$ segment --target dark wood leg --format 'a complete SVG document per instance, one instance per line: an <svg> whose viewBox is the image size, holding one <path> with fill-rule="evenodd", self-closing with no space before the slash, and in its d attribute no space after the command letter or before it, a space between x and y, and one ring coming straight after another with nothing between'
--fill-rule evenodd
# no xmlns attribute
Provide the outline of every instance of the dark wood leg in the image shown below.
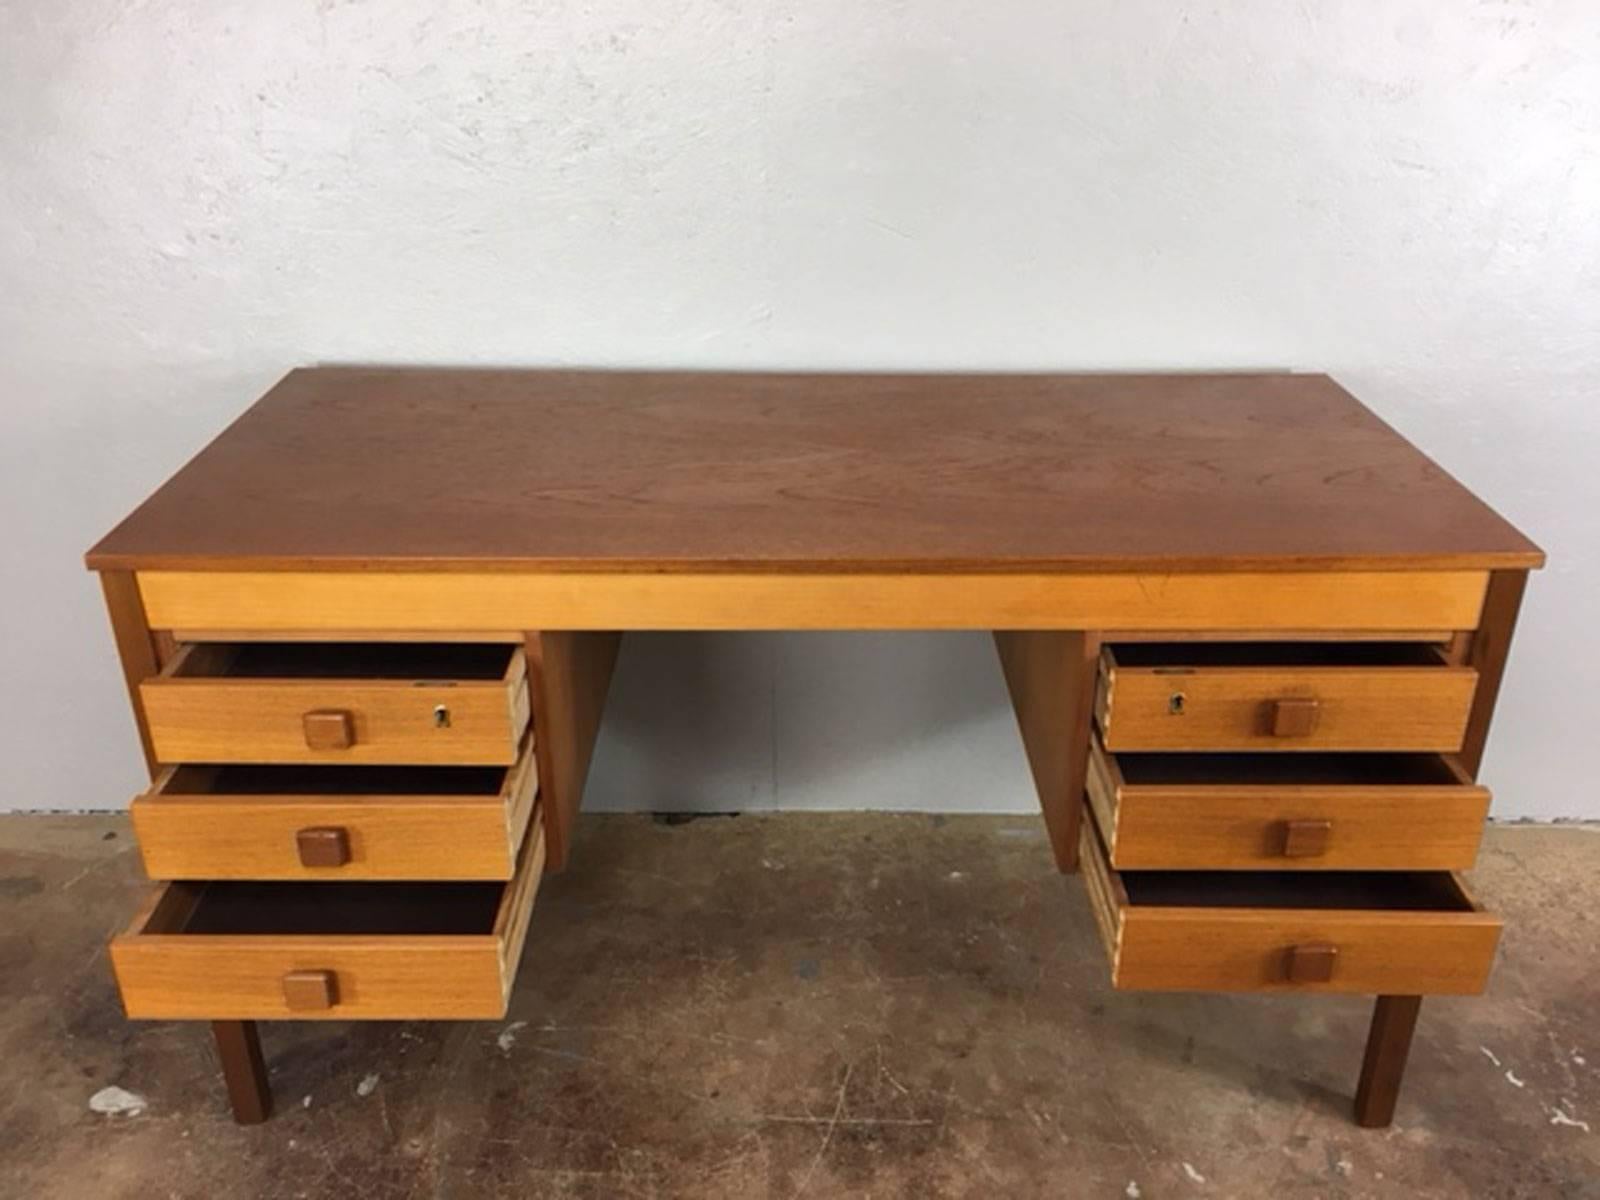
<svg viewBox="0 0 1600 1200"><path fill-rule="evenodd" d="M257 1124L265 1121L271 1113L272 1101L269 1079L260 1044L256 1023L252 1021L213 1021L212 1026L221 1067L235 1121L240 1124Z"/></svg>
<svg viewBox="0 0 1600 1200"><path fill-rule="evenodd" d="M143 680L158 673L162 666L161 653L167 644L151 631L134 575L130 572L111 571L101 573L101 583L139 737L150 777L154 779L160 769L150 737L143 707L140 686Z"/></svg>
<svg viewBox="0 0 1600 1200"><path fill-rule="evenodd" d="M1363 1127L1376 1128L1388 1126L1392 1121L1422 998L1418 996L1386 996L1377 996L1354 1107L1356 1122Z"/></svg>
<svg viewBox="0 0 1600 1200"><path fill-rule="evenodd" d="M1507 662L1510 647L1527 580L1528 571L1491 571L1479 627L1471 637L1467 660L1478 672L1478 682L1459 760L1469 774L1476 778L1483 758L1490 725Z"/></svg>

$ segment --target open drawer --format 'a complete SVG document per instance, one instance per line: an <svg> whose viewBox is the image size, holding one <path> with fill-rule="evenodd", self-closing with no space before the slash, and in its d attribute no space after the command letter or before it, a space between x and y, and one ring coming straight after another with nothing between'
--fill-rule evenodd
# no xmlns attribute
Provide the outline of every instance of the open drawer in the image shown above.
<svg viewBox="0 0 1600 1200"><path fill-rule="evenodd" d="M496 1019L504 1015L546 856L542 831L535 820L511 883L170 883L162 886L124 934L112 941L110 953L128 1017L164 1019Z"/></svg>
<svg viewBox="0 0 1600 1200"><path fill-rule="evenodd" d="M1122 874L1112 868L1091 816L1087 813L1080 832L1083 870L1092 908L1110 959L1113 986L1133 990L1344 992L1372 994L1465 994L1483 991L1500 935L1501 921L1479 907L1456 876L1447 872L1331 872L1303 873L1151 871Z"/></svg>
<svg viewBox="0 0 1600 1200"><path fill-rule="evenodd" d="M502 644L388 643L259 643L194 643L183 646L158 676L143 681L140 693L156 758L163 763L296 763L513 765L530 716L525 657L520 647Z"/></svg>
<svg viewBox="0 0 1600 1200"><path fill-rule="evenodd" d="M1307 870L1466 869L1476 860L1491 793L1471 780L1453 758L1435 754L1308 753L1295 755L1112 753L1093 735L1086 790L1114 867L1125 869Z"/></svg>
<svg viewBox="0 0 1600 1200"><path fill-rule="evenodd" d="M1477 684L1475 668L1451 664L1438 646L1426 643L1181 643L1121 643L1103 648L1094 713L1106 748L1113 751L1343 750L1453 752L1461 748Z"/></svg>
<svg viewBox="0 0 1600 1200"><path fill-rule="evenodd" d="M146 870L153 879L346 880L510 880L535 804L538 777L531 733L514 767L412 767L250 765L188 765L165 768L150 789L132 802L131 814Z"/></svg>

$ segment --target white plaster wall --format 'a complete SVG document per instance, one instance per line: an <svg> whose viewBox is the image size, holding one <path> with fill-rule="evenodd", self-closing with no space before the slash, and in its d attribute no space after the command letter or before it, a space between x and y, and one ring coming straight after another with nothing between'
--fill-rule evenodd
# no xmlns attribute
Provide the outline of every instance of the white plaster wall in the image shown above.
<svg viewBox="0 0 1600 1200"><path fill-rule="evenodd" d="M1600 6L1589 0L1349 2L808 0L297 2L0 0L0 808L121 806L141 774L97 591L79 561L89 543L289 366L318 360L613 365L991 368L1297 366L1330 370L1549 548L1554 565L1534 580L1487 767L1500 816L1600 816L1586 761L1600 715L1596 514L1600 500ZM625 653L590 795L594 807L891 807L1027 809L1034 803L990 648L977 635L639 637Z"/></svg>

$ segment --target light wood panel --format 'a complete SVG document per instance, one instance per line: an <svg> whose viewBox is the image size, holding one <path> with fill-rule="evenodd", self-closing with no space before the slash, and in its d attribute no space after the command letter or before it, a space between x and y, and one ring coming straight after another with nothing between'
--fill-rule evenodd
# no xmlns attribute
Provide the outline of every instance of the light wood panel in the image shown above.
<svg viewBox="0 0 1600 1200"><path fill-rule="evenodd" d="M1456 870L1470 868L1476 859L1491 795L1453 767L1454 782L1262 783L1242 769L1236 783L1129 783L1123 776L1117 756L1107 753L1096 737L1092 745L1087 792L1114 866L1123 869L1342 870ZM1297 848L1290 841L1291 825L1312 822L1325 825L1323 849Z"/></svg>
<svg viewBox="0 0 1600 1200"><path fill-rule="evenodd" d="M573 572L567 573L462 572L140 571L138 584L151 622L163 627L308 631L339 629L745 630L804 629L1096 629L1108 627L1175 630L1468 628L1476 626L1488 575L1481 571L1312 572L1155 574L834 574Z"/></svg>
<svg viewBox="0 0 1600 1200"><path fill-rule="evenodd" d="M153 879L364 880L510 880L535 805L537 772L532 741L527 739L517 765L507 772L498 794L299 794L174 792L175 776L217 768L167 768L150 790L133 800L131 814L147 874ZM297 834L312 828L337 829L344 833L349 859L336 867L305 866L297 849Z"/></svg>
<svg viewBox="0 0 1600 1200"><path fill-rule="evenodd" d="M112 941L111 956L127 1013L132 1018L177 1019L497 1019L503 1017L527 930L546 851L541 831L527 841L516 878L506 887L492 926L480 934L375 934L300 935L184 933L184 920L202 898L203 884L165 884L125 934ZM321 1010L294 1009L284 993L284 976L303 971L331 971L335 1002Z"/></svg>
<svg viewBox="0 0 1600 1200"><path fill-rule="evenodd" d="M1456 751L1462 746L1478 674L1470 667L1446 665L1442 657L1433 666L1184 666L1130 666L1120 662L1113 646L1102 651L1102 683L1096 699L1096 718L1108 750L1331 750ZM1304 706L1306 711L1284 712L1291 705Z"/></svg>
<svg viewBox="0 0 1600 1200"><path fill-rule="evenodd" d="M1123 880L1111 866L1090 819L1083 823L1081 851L1090 899L1111 959L1112 984L1119 989L1136 990L1446 994L1477 994L1486 986L1502 923L1476 906L1457 882L1462 907L1451 911L1407 911L1295 907L1149 906L1131 903ZM1292 980L1288 974L1296 947L1334 948L1337 962L1328 980Z"/></svg>
<svg viewBox="0 0 1600 1200"><path fill-rule="evenodd" d="M1078 823L1082 810L1087 742L1097 666L1099 639L1090 633L1053 631L996 631L994 639L1059 871L1070 872L1077 867Z"/></svg>
<svg viewBox="0 0 1600 1200"><path fill-rule="evenodd" d="M528 720L525 661L521 652L511 651L505 676L497 680L461 680L234 678L226 674L225 648L203 644L184 648L159 676L143 681L140 691L155 753L160 762L238 763L459 764L512 765ZM351 742L312 739L307 717L340 715L351 730ZM446 709L448 722L441 726L436 713Z"/></svg>
<svg viewBox="0 0 1600 1200"><path fill-rule="evenodd" d="M613 671L620 649L621 633L609 633L544 631L527 634L525 645L543 792L543 809L551 870L560 870L565 866Z"/></svg>

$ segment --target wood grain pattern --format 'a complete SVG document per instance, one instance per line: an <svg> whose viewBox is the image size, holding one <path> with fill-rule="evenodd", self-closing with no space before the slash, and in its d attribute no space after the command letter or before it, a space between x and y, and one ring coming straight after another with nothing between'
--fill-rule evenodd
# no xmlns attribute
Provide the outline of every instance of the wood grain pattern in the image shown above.
<svg viewBox="0 0 1600 1200"><path fill-rule="evenodd" d="M1092 698L1097 669L1099 638L1084 632L996 631L994 639L1059 871L1070 872L1077 867L1078 824L1082 810Z"/></svg>
<svg viewBox="0 0 1600 1200"><path fill-rule="evenodd" d="M1087 791L1113 865L1122 869L1313 870L1465 870L1475 862L1491 800L1489 790L1472 784L1463 773L1451 783L1392 782L1387 784L1356 781L1342 784L1265 783L1245 772L1234 782L1128 784L1114 755L1106 752L1097 737L1092 744ZM1299 821L1325 825L1319 852L1295 851L1289 826Z"/></svg>
<svg viewBox="0 0 1600 1200"><path fill-rule="evenodd" d="M1091 903L1111 953L1113 984L1117 989L1323 993L1477 994L1485 987L1500 935L1501 921L1473 906L1465 911L1400 911L1349 909L1144 906L1130 902L1116 871L1109 864L1091 819L1083 823L1081 848ZM1300 944L1336 947L1338 965L1327 981L1299 981L1289 978L1289 951Z"/></svg>
<svg viewBox="0 0 1600 1200"><path fill-rule="evenodd" d="M1536 547L1326 376L1282 374L1049 375L865 375L321 368L292 372L89 553L95 569L465 567L493 562L512 569L955 570L977 568L1132 571L1530 567L1541 561Z"/></svg>
<svg viewBox="0 0 1600 1200"><path fill-rule="evenodd" d="M1216 666L1130 667L1118 661L1114 647L1102 651L1103 686L1097 694L1097 721L1109 750L1245 750L1278 751L1325 750L1457 751L1462 745L1477 683L1475 669L1453 666L1403 667ZM1293 707L1295 701L1314 701L1315 707ZM1291 707L1295 721L1284 720L1284 707Z"/></svg>
<svg viewBox="0 0 1600 1200"><path fill-rule="evenodd" d="M112 943L111 956L128 1017L160 1019L497 1019L503 1017L544 862L544 839L540 832L528 840L515 879L508 884L492 929L481 934L283 935L186 933L170 915L200 891L196 884L164 884L153 907ZM326 1009L295 1009L285 995L284 978L292 972L329 971L337 997Z"/></svg>
<svg viewBox="0 0 1600 1200"><path fill-rule="evenodd" d="M621 633L579 633L549 631L528 633L525 648L534 716L550 869L559 870L565 867L605 702L621 643Z"/></svg>
<svg viewBox="0 0 1600 1200"><path fill-rule="evenodd" d="M213 647L186 647L158 676L144 680L139 687L154 749L160 762L238 763L461 764L512 765L526 725L524 659L514 652L505 678L498 680L449 680L237 678L189 669L189 659ZM442 706L451 714L448 726L437 726L435 711ZM325 732L333 726L349 727L349 740ZM307 717L315 719L321 735L313 736Z"/></svg>
<svg viewBox="0 0 1600 1200"><path fill-rule="evenodd" d="M1135 574L769 574L425 572L395 573L141 571L138 585L151 620L171 627L304 631L351 628L444 631L459 628L570 630L999 629L1078 630L1114 626L1215 631L1283 627L1379 630L1477 626L1488 575L1479 571Z"/></svg>
<svg viewBox="0 0 1600 1200"><path fill-rule="evenodd" d="M131 816L147 874L153 879L366 880L510 880L539 792L536 761L530 736L498 794L218 794L173 792L174 769L166 769L149 791L133 800ZM307 867L299 851L298 834L316 826L343 830L349 859L337 867Z"/></svg>

